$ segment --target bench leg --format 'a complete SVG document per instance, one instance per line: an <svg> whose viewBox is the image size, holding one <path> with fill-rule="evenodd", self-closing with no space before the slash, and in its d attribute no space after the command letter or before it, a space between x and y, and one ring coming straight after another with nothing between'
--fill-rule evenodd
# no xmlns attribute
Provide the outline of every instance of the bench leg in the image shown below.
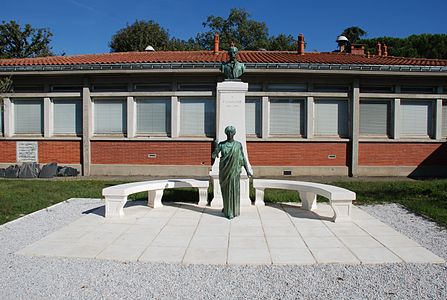
<svg viewBox="0 0 447 300"><path fill-rule="evenodd" d="M154 190L148 191L148 206L152 208L158 208L163 206L162 201L161 202L164 190L162 189L160 190Z"/></svg>
<svg viewBox="0 0 447 300"><path fill-rule="evenodd" d="M302 204L302 209L306 210L311 211L315 210L317 207L316 194L311 192L301 192L300 190L299 194Z"/></svg>
<svg viewBox="0 0 447 300"><path fill-rule="evenodd" d="M208 203L208 189L206 188L198 188L199 194L199 201L198 205L201 206L206 206Z"/></svg>
<svg viewBox="0 0 447 300"><path fill-rule="evenodd" d="M123 210L124 206L127 201L127 196L106 196L105 199L105 217L108 218L117 218L124 216L124 212Z"/></svg>
<svg viewBox="0 0 447 300"><path fill-rule="evenodd" d="M340 222L351 221L352 200L338 200L336 201L331 201L331 206L334 211L334 215L333 220L335 222Z"/></svg>
<svg viewBox="0 0 447 300"><path fill-rule="evenodd" d="M255 191L255 206L265 206L264 197L264 189L256 188Z"/></svg>

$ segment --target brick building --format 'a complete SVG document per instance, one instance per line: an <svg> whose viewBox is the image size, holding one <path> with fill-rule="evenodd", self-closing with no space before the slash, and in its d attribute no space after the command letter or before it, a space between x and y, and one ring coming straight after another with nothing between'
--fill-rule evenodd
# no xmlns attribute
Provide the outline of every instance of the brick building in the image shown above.
<svg viewBox="0 0 447 300"><path fill-rule="evenodd" d="M39 163L56 162L77 167L86 175L158 175L207 176L211 163L210 156L215 135L216 105L216 83L224 80L218 66L227 59L227 53L216 48L212 51L138 52L0 60L0 76L13 76L14 92L0 95L3 102L0 120L0 167L17 163L17 144L23 141L37 141ZM374 55L364 55L363 49L353 48L353 52L306 53L301 45L295 52L268 51L241 51L238 59L246 64L247 70L241 79L249 84L246 102L247 147L250 159L256 176L309 175L400 175L447 175L447 60L389 57L383 47Z"/></svg>

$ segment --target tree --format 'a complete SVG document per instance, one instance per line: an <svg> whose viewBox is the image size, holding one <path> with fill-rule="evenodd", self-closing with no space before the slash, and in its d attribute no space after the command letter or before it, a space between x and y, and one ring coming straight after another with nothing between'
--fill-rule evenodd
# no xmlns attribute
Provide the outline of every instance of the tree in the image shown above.
<svg viewBox="0 0 447 300"><path fill-rule="evenodd" d="M0 93L7 93L12 91L12 82L13 84L11 77L3 77L5 78L0 78Z"/></svg>
<svg viewBox="0 0 447 300"><path fill-rule="evenodd" d="M274 36L270 37L269 42L268 49L271 50L285 50L292 51L297 50L297 40L291 35L279 34L278 36Z"/></svg>
<svg viewBox="0 0 447 300"><path fill-rule="evenodd" d="M367 34L368 33L361 28L356 26L352 26L354 27L349 27L345 29L344 30L341 34L347 38L351 44L355 44L359 42L361 38Z"/></svg>
<svg viewBox="0 0 447 300"><path fill-rule="evenodd" d="M219 16L218 17L211 15L207 19L203 24L204 27L209 29L208 31L198 34L196 39L201 48L206 49L212 49L213 45L214 34L216 31L219 35L221 48L226 49L230 48L232 41L238 49L250 50L254 50L262 48L267 48L269 44L269 38L267 26L264 22L259 22L251 19L250 14L243 9L231 9L229 16L225 19Z"/></svg>
<svg viewBox="0 0 447 300"><path fill-rule="evenodd" d="M113 37L109 45L113 53L114 52L139 51L144 51L147 46L151 46L158 50L168 50L169 40L169 35L168 31L152 20L148 21L140 21L136 20L132 25L128 25L124 28L119 30Z"/></svg>
<svg viewBox="0 0 447 300"><path fill-rule="evenodd" d="M52 34L48 29L38 29L34 28L29 24L25 24L23 28L17 22L13 21L6 22L2 21L0 28L0 58L22 58L44 56L48 56L53 55L50 45Z"/></svg>
<svg viewBox="0 0 447 300"><path fill-rule="evenodd" d="M382 37L370 39L362 39L360 42L366 45L366 49L372 53L376 53L375 49L377 42L388 45L388 54L392 56L403 57L413 57L439 59L447 59L447 34L421 34L419 35L412 35L406 38Z"/></svg>

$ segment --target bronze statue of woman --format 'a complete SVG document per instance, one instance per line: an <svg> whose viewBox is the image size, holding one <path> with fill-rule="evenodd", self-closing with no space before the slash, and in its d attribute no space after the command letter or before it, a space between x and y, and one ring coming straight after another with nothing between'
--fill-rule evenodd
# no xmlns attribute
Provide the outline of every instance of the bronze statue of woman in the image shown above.
<svg viewBox="0 0 447 300"><path fill-rule="evenodd" d="M248 168L241 143L234 140L234 136L237 130L232 126L225 127L225 133L227 136L227 140L219 143L215 147L212 157L214 160L218 155L220 151L221 154L219 168L219 180L224 206L223 211L225 216L230 219L240 215L240 175L242 165L245 169L248 176L252 176Z"/></svg>

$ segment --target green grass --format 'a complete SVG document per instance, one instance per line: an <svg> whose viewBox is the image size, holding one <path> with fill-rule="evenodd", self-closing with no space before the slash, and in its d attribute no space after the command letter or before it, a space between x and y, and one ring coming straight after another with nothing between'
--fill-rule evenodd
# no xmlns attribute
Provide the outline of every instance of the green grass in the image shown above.
<svg viewBox="0 0 447 300"><path fill-rule="evenodd" d="M21 216L71 198L101 198L101 191L105 187L122 183L124 181L112 181L67 179L68 180L0 180L0 225ZM441 180L411 181L395 181L391 182L377 181L359 181L325 182L331 184L349 189L357 193L357 205L365 204L398 203L415 213L431 218L441 225L447 227L447 179ZM198 193L193 189L175 189L165 191L163 201L180 201L187 202L198 201ZM268 189L265 195L265 202L299 202L298 192L291 191ZM139 193L130 196L129 200L147 200L147 193ZM250 190L250 197L254 200L254 190ZM209 199L212 198L210 186Z"/></svg>

